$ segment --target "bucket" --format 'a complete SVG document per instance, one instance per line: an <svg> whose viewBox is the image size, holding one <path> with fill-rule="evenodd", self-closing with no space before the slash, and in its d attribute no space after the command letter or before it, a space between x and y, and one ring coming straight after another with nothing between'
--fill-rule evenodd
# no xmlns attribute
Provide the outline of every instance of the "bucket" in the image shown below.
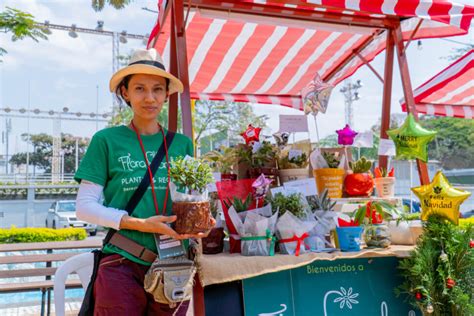
<svg viewBox="0 0 474 316"><path fill-rule="evenodd" d="M351 226L349 227L336 227L336 230L340 249L344 252L349 251L360 251L361 236L364 229L360 226Z"/></svg>
<svg viewBox="0 0 474 316"><path fill-rule="evenodd" d="M279 172L280 184L291 181L299 180L308 178L308 168L299 168L297 169L283 169L279 170Z"/></svg>
<svg viewBox="0 0 474 316"><path fill-rule="evenodd" d="M319 194L322 194L326 188L328 191L328 197L333 198L341 198L343 193L343 184L345 172L343 169L329 168L324 168L313 170L313 174L315 178L318 191Z"/></svg>
<svg viewBox="0 0 474 316"><path fill-rule="evenodd" d="M395 177L380 177L374 179L377 193L377 196L383 198L394 197L395 193Z"/></svg>

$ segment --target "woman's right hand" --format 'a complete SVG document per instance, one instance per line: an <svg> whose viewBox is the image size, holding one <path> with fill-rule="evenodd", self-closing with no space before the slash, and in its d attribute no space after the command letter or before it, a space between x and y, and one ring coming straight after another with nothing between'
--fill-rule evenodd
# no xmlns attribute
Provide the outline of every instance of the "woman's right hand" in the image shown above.
<svg viewBox="0 0 474 316"><path fill-rule="evenodd" d="M176 216L165 216L157 215L144 219L136 218L126 215L122 217L120 225L120 229L124 229L137 230L143 232L152 233L156 233L169 236L175 239L187 239L192 236L185 234L179 234L168 225L170 223L176 221Z"/></svg>

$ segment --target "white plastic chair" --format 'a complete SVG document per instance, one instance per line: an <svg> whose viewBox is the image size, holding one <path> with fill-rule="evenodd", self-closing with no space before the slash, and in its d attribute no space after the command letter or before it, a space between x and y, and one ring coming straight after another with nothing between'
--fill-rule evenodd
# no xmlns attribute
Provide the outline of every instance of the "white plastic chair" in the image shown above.
<svg viewBox="0 0 474 316"><path fill-rule="evenodd" d="M89 252L73 256L64 261L64 262L56 271L54 278L54 294L55 314L59 316L65 316L65 285L68 275L74 272L77 273L84 289L87 289L92 273L94 261L94 257L93 253Z"/></svg>

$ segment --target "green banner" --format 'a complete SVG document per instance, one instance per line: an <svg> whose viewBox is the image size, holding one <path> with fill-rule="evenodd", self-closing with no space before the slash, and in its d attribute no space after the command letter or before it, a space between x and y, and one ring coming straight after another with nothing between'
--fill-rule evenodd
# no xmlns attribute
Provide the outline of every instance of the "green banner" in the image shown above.
<svg viewBox="0 0 474 316"><path fill-rule="evenodd" d="M243 280L244 309L247 316L268 316L272 315L285 316L313 316L317 315L326 316L348 315L361 316L405 316L422 315L401 298L397 298L394 293L394 288L400 284L401 280L397 274L398 259L391 257L387 258L353 259L330 261L317 261L304 267L268 274L253 278Z"/></svg>

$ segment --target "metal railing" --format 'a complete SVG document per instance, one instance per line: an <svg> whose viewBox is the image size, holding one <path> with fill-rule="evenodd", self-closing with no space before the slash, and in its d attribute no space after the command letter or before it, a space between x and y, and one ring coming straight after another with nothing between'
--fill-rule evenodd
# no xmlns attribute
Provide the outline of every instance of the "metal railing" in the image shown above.
<svg viewBox="0 0 474 316"><path fill-rule="evenodd" d="M52 183L54 178L61 182L74 182L74 173L56 174L49 173L33 174L29 173L28 175L25 173L15 173L11 174L0 174L0 184L25 184L48 183Z"/></svg>

